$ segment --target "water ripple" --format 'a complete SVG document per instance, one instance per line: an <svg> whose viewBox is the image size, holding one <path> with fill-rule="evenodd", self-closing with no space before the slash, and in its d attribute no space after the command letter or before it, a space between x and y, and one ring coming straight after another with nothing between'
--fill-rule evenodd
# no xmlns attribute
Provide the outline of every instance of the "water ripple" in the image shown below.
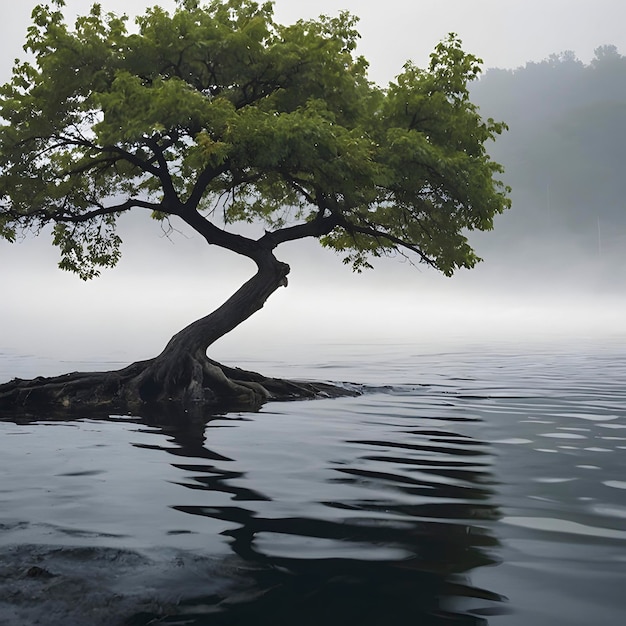
<svg viewBox="0 0 626 626"><path fill-rule="evenodd" d="M625 554L626 485L622 471L626 421L626 358L616 349L592 353L482 349L421 354L404 347L390 347L387 354L330 358L308 366L321 377L365 381L362 397L267 405L258 413L167 421L156 416L144 424L126 416L68 422L0 423L0 544L8 551L14 546L35 546L55 564L46 543L73 549L92 547L142 553L140 582L148 580L145 570L150 562L201 559L193 570L169 566L167 582L180 595L164 609L153 608L132 617L133 623L244 624L355 624L494 625L511 611L516 624L581 626L588 623L618 623L623 609L621 583ZM238 575L223 571L209 580L207 558L234 563ZM110 567L84 580L111 581L120 570ZM228 592L215 591L216 580L232 582Z"/></svg>

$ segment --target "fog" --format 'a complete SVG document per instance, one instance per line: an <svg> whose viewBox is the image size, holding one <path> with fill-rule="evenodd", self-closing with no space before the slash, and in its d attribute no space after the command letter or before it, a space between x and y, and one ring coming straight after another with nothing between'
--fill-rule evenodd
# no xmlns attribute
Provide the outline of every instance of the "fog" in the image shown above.
<svg viewBox="0 0 626 626"><path fill-rule="evenodd" d="M292 266L288 287L271 295L264 308L213 347L210 354L224 360L270 356L297 358L298 350L335 343L405 343L428 349L489 340L535 343L549 340L582 341L601 336L623 335L626 306L622 290L608 288L597 279L601 268L595 258L568 255L569 270L543 267L518 255L485 261L472 271L463 271L450 280L423 266L415 267L400 258L380 259L375 270L356 275L334 254L319 247L316 242L302 242L278 250L278 256ZM125 253L118 267L87 283L55 268L56 252L43 237L0 249L5 298L1 313L2 351L69 360L111 360L126 362L158 354L171 335L191 321L210 312L252 274L254 267L231 253L211 249L197 237L176 233L164 238L157 225L146 218L125 231Z"/></svg>
<svg viewBox="0 0 626 626"><path fill-rule="evenodd" d="M527 343L548 340L583 341L596 336L625 336L626 302L625 260L626 233L620 216L626 213L622 203L600 218L595 206L590 228L578 228L588 203L581 207L571 230L572 203L558 192L573 185L555 169L549 208L568 216L551 221L553 228L544 228L546 191L530 168L522 168L520 154L526 149L526 162L535 163L549 151L544 145L536 155L522 140L529 133L517 119L508 136L492 148L494 157L504 162L513 192L513 209L496 220L495 231L471 238L484 263L449 280L424 266L414 266L401 257L377 260L374 270L356 276L334 253L322 249L316 242L297 242L277 249L277 256L292 266L288 287L272 295L264 309L214 346L211 354L226 361L275 354L296 359L300 349L334 343L410 343L425 349L462 342L497 340ZM30 354L62 360L110 360L127 362L156 355L175 331L215 308L255 271L251 264L229 253L209 248L196 234L176 230L168 236L145 214L122 219L123 257L118 267L87 283L57 269L58 255L47 234L12 245L0 241L0 272L4 292L0 312L0 352L23 355ZM451 29L461 33L467 49L485 58L487 66L513 68L569 48L587 65L592 61L594 47L611 43L626 51L622 2L569 2L427 2L407 8L404 2L389 2L381 13L379 3L348 1L340 5L362 15L362 51L372 62L372 74L379 82L390 79L408 56L423 64L434 44ZM277 18L285 21L338 9L337 2L276 3ZM27 20L26 5L19 5L2 26L7 49L16 57ZM496 86L475 93L486 113L508 121L507 114L517 115L498 94L507 93ZM588 197L621 197L621 175L617 170L610 179L585 181ZM531 128L543 109L533 100L526 108L527 125ZM138 8L153 3L103 1L105 8ZM612 135L619 137L626 127L622 114ZM589 164L582 159L572 171L587 171ZM87 4L68 1L70 11ZM9 77L5 58L1 75Z"/></svg>

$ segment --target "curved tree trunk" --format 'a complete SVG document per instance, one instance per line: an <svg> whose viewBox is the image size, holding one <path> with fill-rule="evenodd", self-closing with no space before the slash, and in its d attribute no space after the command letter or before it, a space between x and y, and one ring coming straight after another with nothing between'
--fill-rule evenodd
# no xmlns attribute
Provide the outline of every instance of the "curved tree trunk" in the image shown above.
<svg viewBox="0 0 626 626"><path fill-rule="evenodd" d="M279 262L269 250L255 259L259 270L222 305L212 313L192 323L172 337L160 355L148 361L137 362L121 370L106 372L74 373L56 377L27 380L16 379L0 386L0 409L21 411L61 410L65 413L70 410L100 409L106 411L114 410L139 414L168 406L183 408L187 411L208 408L212 410L257 409L268 399L287 399L309 397L347 395L352 392L324 383L302 383L264 377L256 373L223 366L207 357L206 352L209 346L262 308L268 297L281 286L286 285L289 265Z"/></svg>
<svg viewBox="0 0 626 626"><path fill-rule="evenodd" d="M222 305L212 313L192 323L173 336L165 348L133 382L129 389L131 396L137 395L145 402L177 401L187 405L195 403L207 404L218 404L225 401L249 405L259 405L271 395L259 382L264 379L241 371L241 380L236 379L236 370L230 370L207 358L206 353L209 346L261 309L268 297L282 285L286 285L289 266L277 260L270 251L261 260L257 261L258 272L241 287Z"/></svg>

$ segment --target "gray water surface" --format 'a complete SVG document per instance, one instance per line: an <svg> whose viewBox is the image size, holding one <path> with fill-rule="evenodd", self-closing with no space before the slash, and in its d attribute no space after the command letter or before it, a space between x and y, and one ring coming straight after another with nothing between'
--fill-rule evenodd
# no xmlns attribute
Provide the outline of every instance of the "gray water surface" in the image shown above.
<svg viewBox="0 0 626 626"><path fill-rule="evenodd" d="M0 421L0 624L92 625L103 624L491 624L495 626L620 624L625 611L626 553L626 342L612 341L522 346L510 343L457 346L316 346L294 364L286 356L237 363L273 375L364 383L362 397L266 404L260 412L210 416L206 420L117 417L102 419ZM3 354L0 378L8 379L20 363L23 370L63 366Z"/></svg>

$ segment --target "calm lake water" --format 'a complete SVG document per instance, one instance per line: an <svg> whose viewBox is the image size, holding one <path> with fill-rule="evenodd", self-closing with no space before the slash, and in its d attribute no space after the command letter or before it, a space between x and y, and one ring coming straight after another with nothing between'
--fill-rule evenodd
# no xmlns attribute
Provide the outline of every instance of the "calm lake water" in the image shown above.
<svg viewBox="0 0 626 626"><path fill-rule="evenodd" d="M259 413L207 417L206 421L112 418L63 421L0 420L0 625L69 626L167 624L378 625L382 624L532 626L622 624L626 607L626 339L522 345L504 342L460 346L332 345L238 361L239 365L273 375L361 383L364 394L354 398L266 404ZM55 363L29 356L5 354L0 359L0 380L55 371L96 368L97 363Z"/></svg>

